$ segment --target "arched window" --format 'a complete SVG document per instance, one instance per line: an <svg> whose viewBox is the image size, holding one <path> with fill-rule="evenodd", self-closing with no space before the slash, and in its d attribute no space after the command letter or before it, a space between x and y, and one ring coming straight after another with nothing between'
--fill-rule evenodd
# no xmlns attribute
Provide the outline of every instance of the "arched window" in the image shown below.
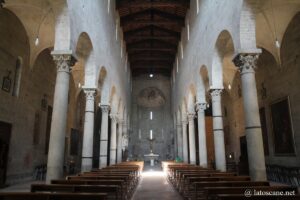
<svg viewBox="0 0 300 200"><path fill-rule="evenodd" d="M21 81L21 77L22 67L23 61L21 57L18 57L17 61L16 59L15 73L14 82L12 95L15 96L19 96L20 85Z"/></svg>

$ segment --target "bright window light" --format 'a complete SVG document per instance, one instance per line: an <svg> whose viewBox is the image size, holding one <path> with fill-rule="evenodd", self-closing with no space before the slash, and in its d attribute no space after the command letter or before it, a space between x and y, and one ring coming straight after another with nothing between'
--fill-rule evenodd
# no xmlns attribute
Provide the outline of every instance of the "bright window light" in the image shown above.
<svg viewBox="0 0 300 200"><path fill-rule="evenodd" d="M151 78L154 76L152 73L148 76Z"/></svg>
<svg viewBox="0 0 300 200"><path fill-rule="evenodd" d="M151 110L150 112L150 120L154 119L153 118L153 114Z"/></svg>

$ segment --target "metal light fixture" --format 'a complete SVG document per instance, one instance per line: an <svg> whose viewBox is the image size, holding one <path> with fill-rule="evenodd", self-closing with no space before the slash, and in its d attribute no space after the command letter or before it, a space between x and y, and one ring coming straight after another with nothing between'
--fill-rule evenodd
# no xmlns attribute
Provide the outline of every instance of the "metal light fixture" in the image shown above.
<svg viewBox="0 0 300 200"><path fill-rule="evenodd" d="M39 36L40 28L47 16L52 9L53 8L50 8L43 17L39 24L37 28L35 40L34 42L35 46L38 46L40 42Z"/></svg>
<svg viewBox="0 0 300 200"><path fill-rule="evenodd" d="M275 47L278 49L280 49L280 45L281 46L279 41L277 37L277 32L275 18L274 11L273 0L271 0L272 15L273 21L274 30L275 42Z"/></svg>

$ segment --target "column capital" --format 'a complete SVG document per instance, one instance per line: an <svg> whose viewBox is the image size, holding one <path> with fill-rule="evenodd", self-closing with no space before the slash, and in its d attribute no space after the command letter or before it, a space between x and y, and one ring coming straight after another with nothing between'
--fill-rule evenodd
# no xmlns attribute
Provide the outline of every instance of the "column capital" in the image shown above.
<svg viewBox="0 0 300 200"><path fill-rule="evenodd" d="M118 124L122 124L123 125L125 121L124 119L118 116L117 118L117 122Z"/></svg>
<svg viewBox="0 0 300 200"><path fill-rule="evenodd" d="M89 100L94 100L94 98L96 94L96 88L83 88L83 90L86 95L86 99Z"/></svg>
<svg viewBox="0 0 300 200"><path fill-rule="evenodd" d="M215 88L217 89L210 89L210 95L213 97L220 97L223 90L224 89L219 89Z"/></svg>
<svg viewBox="0 0 300 200"><path fill-rule="evenodd" d="M196 111L199 112L204 112L205 111L207 107L207 103L202 103L198 102L194 105L196 106Z"/></svg>
<svg viewBox="0 0 300 200"><path fill-rule="evenodd" d="M190 121L194 120L195 116L195 114L193 111L192 113L188 113L187 115L188 121Z"/></svg>
<svg viewBox="0 0 300 200"><path fill-rule="evenodd" d="M234 63L236 67L238 67L241 74L250 73L254 73L256 68L257 68L257 61L259 57L260 53L241 53L239 54L238 54L234 57L233 62Z"/></svg>
<svg viewBox="0 0 300 200"><path fill-rule="evenodd" d="M182 125L183 126L188 124L189 123L185 120L183 120L181 121Z"/></svg>
<svg viewBox="0 0 300 200"><path fill-rule="evenodd" d="M117 123L118 121L118 115L113 113L109 115L111 116L110 117L113 122Z"/></svg>
<svg viewBox="0 0 300 200"><path fill-rule="evenodd" d="M71 71L71 67L74 66L77 60L76 59L72 54L72 51L70 50L66 51L52 51L51 54L55 63L56 63L57 67L57 72L65 72L69 73Z"/></svg>
<svg viewBox="0 0 300 200"><path fill-rule="evenodd" d="M100 104L100 107L103 113L109 113L110 107L110 105L108 104Z"/></svg>

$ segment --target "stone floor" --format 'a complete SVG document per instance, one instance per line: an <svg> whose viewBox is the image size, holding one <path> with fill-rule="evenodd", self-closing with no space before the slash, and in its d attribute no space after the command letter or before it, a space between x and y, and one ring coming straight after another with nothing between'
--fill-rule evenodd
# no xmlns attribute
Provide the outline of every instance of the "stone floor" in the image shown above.
<svg viewBox="0 0 300 200"><path fill-rule="evenodd" d="M133 196L133 200L155 200L159 199L164 200L181 200L183 199L177 191L173 188L171 184L167 182L165 175L160 167L161 166L153 167L152 167L145 165L141 180L138 186L134 195Z"/></svg>
<svg viewBox="0 0 300 200"><path fill-rule="evenodd" d="M0 192L30 192L31 183L32 184L41 184L46 182L43 181L28 181L30 182L26 182L14 185L4 188L0 189Z"/></svg>

